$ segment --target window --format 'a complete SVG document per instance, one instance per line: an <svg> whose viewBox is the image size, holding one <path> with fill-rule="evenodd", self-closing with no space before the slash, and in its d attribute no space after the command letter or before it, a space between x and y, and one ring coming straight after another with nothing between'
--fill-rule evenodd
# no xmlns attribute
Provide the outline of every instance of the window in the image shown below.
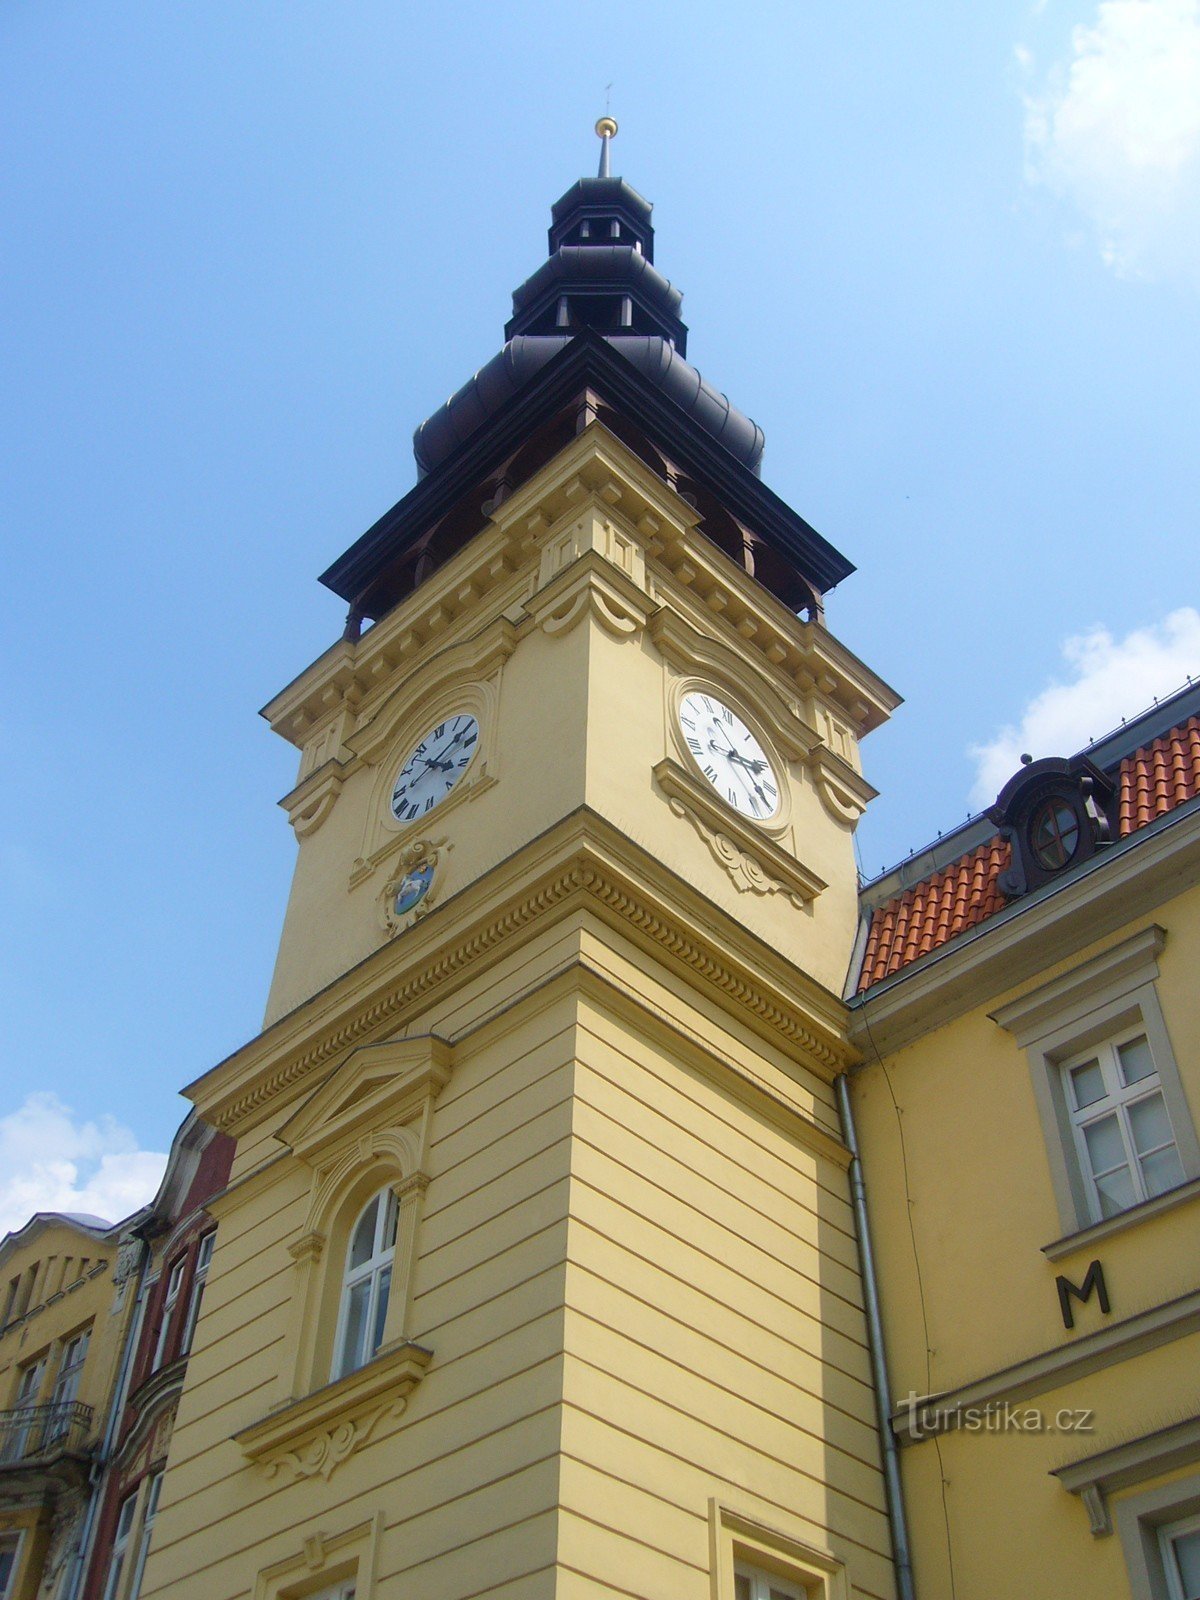
<svg viewBox="0 0 1200 1600"><path fill-rule="evenodd" d="M180 1354L185 1355L190 1352L203 1293L215 1242L215 1232L210 1232L201 1241L198 1249L187 1313L181 1340Z"/></svg>
<svg viewBox="0 0 1200 1600"><path fill-rule="evenodd" d="M805 1592L794 1584L767 1572L739 1565L735 1567L734 1582L734 1600L805 1600Z"/></svg>
<svg viewBox="0 0 1200 1600"><path fill-rule="evenodd" d="M709 1502L710 1546L714 1561L714 1600L849 1600L851 1581L843 1563L833 1552L810 1545L798 1526L793 1533L763 1524L713 1499Z"/></svg>
<svg viewBox="0 0 1200 1600"><path fill-rule="evenodd" d="M384 1514L378 1511L371 1520L340 1532L321 1532L306 1538L302 1547L258 1574L252 1593L252 1600L370 1600L375 1590L376 1553Z"/></svg>
<svg viewBox="0 0 1200 1600"><path fill-rule="evenodd" d="M2 1459L10 1461L21 1459L36 1443L35 1413L47 1359L43 1357L32 1362L22 1370L13 1406L3 1438Z"/></svg>
<svg viewBox="0 0 1200 1600"><path fill-rule="evenodd" d="M138 1600L157 1510L163 1474L159 1472L152 1475L147 1481L145 1505L132 1578L126 1600Z"/></svg>
<svg viewBox="0 0 1200 1600"><path fill-rule="evenodd" d="M1092 1227L1123 1227L1123 1215L1137 1207L1160 1209L1200 1192L1200 1150L1158 995L1158 956L1167 940L1163 928L1151 925L992 1013L992 1017L1025 1050L1045 1143L1062 1236L1042 1248L1051 1261L1071 1249L1071 1236Z"/></svg>
<svg viewBox="0 0 1200 1600"><path fill-rule="evenodd" d="M171 1266L161 1309L158 1336L150 1371L156 1371L163 1363L168 1347L170 1327L180 1294L186 1262L186 1258L182 1257Z"/></svg>
<svg viewBox="0 0 1200 1600"><path fill-rule="evenodd" d="M332 1378L338 1378L367 1364L382 1344L391 1283L398 1214L397 1199L391 1188L376 1193L358 1218L351 1235L342 1292Z"/></svg>
<svg viewBox="0 0 1200 1600"><path fill-rule="evenodd" d="M1105 1040L1063 1063L1065 1087L1082 1172L1085 1178L1094 1221L1107 1218L1177 1186L1185 1177L1149 1042L1143 1032L1131 1031L1126 1036Z"/></svg>
<svg viewBox="0 0 1200 1600"><path fill-rule="evenodd" d="M1200 1515L1183 1522L1164 1526L1159 1531L1159 1540L1168 1592L1172 1600L1200 1600Z"/></svg>
<svg viewBox="0 0 1200 1600"><path fill-rule="evenodd" d="M16 1588L16 1576L22 1536L18 1533L0 1533L0 1600L11 1600Z"/></svg>
<svg viewBox="0 0 1200 1600"><path fill-rule="evenodd" d="M1074 808L1062 798L1055 797L1042 802L1034 811L1029 827L1030 846L1039 864L1048 872L1060 871L1074 856L1080 837L1079 821Z"/></svg>
<svg viewBox="0 0 1200 1600"><path fill-rule="evenodd" d="M114 1600L118 1593L136 1515L138 1495L136 1490L123 1499L120 1506L103 1596L103 1600Z"/></svg>
<svg viewBox="0 0 1200 1600"><path fill-rule="evenodd" d="M62 1349L58 1371L51 1399L52 1411L49 1419L47 1435L48 1439L57 1439L68 1433L72 1422L70 1408L77 1395L83 1366L86 1360L91 1330L84 1330L65 1343Z"/></svg>

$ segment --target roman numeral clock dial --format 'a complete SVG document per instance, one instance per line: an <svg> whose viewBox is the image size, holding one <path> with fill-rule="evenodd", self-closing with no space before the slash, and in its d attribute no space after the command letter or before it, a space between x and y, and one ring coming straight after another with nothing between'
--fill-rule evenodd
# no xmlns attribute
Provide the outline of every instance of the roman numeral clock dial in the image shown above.
<svg viewBox="0 0 1200 1600"><path fill-rule="evenodd" d="M680 731L697 767L721 799L742 815L761 822L771 819L779 809L780 795L778 779L764 749L744 722L717 695L693 690L682 697L678 714Z"/></svg>
<svg viewBox="0 0 1200 1600"><path fill-rule="evenodd" d="M478 747L479 729L476 718L467 712L450 717L434 726L408 754L399 772L390 801L392 814L399 823L410 823L432 812L452 791L464 775Z"/></svg>

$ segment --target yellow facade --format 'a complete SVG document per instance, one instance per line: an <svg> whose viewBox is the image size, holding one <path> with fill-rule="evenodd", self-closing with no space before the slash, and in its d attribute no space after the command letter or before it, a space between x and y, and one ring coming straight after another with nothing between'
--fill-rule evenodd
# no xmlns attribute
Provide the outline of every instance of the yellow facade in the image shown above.
<svg viewBox="0 0 1200 1600"><path fill-rule="evenodd" d="M113 1289L118 1244L106 1225L41 1213L0 1245L0 1549L11 1561L5 1600L56 1595L73 1576L88 1494L89 1464L105 1425L134 1296Z"/></svg>
<svg viewBox="0 0 1200 1600"><path fill-rule="evenodd" d="M734 1558L831 1598L894 1593L859 1271L833 1080L850 1058L838 993L857 923L851 828L871 792L858 773L857 739L886 715L895 697L818 624L801 622L696 532L693 509L596 422L496 510L485 530L359 641L339 644L267 707L273 725L301 746L301 783L286 802L301 843L265 1032L190 1089L202 1115L238 1138L230 1188L215 1204L217 1245L169 1459L142 1595L285 1597L356 1585L357 1598L630 1595L733 1599ZM677 705L700 685L743 716L787 788L771 827L753 826L715 803L682 742ZM334 1379L349 1236L374 1193L396 1194L396 1239L385 1328L375 1358ZM403 755L433 723L469 710L481 740L467 777L429 822L397 827L386 805ZM397 876L410 861L437 863L419 914L394 915Z"/></svg>
<svg viewBox="0 0 1200 1600"><path fill-rule="evenodd" d="M855 1037L866 1059L852 1079L885 1317L886 1338L920 1597L1050 1594L1169 1600L1160 1530L1187 1527L1200 1509L1200 1294L1196 1274L1200 1182L1194 1142L1200 1118L1200 1019L1194 1002L1200 956L1200 816L1190 807L1052 896L920 963L869 993L855 1013ZM1082 1188L1086 1174L1060 1094L1070 1063L1129 1037L1147 1037L1168 1102L1184 1180L1160 1195L1095 1221ZM1094 1280L1085 1299L1059 1283L1085 1290L1097 1262L1108 1305Z"/></svg>

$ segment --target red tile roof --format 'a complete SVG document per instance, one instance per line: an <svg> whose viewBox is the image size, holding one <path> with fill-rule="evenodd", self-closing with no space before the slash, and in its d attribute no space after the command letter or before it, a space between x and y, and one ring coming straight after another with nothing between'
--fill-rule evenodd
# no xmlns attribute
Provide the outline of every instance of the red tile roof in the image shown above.
<svg viewBox="0 0 1200 1600"><path fill-rule="evenodd" d="M858 988L861 992L992 916L1007 903L998 888L998 875L1010 865L1010 846L996 834L969 853L875 909L872 915ZM1200 793L1200 717L1195 716L1122 760L1119 770L1118 836L1123 838Z"/></svg>
<svg viewBox="0 0 1200 1600"><path fill-rule="evenodd" d="M1193 716L1185 723L1173 729L1124 760L1120 767L1118 830L1120 837L1124 837L1200 793L1200 717Z"/></svg>

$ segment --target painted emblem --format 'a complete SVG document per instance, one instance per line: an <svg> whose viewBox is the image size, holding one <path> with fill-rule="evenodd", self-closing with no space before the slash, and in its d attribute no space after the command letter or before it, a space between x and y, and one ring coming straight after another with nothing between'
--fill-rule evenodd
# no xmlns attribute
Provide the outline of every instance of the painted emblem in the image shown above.
<svg viewBox="0 0 1200 1600"><path fill-rule="evenodd" d="M435 869L433 863L427 862L408 870L400 880L393 901L393 914L398 917L405 915L416 907L426 895L432 883Z"/></svg>
<svg viewBox="0 0 1200 1600"><path fill-rule="evenodd" d="M392 936L405 929L431 909L441 887L441 857L448 847L445 839L424 838L412 842L404 847L379 897L381 920L386 931Z"/></svg>

